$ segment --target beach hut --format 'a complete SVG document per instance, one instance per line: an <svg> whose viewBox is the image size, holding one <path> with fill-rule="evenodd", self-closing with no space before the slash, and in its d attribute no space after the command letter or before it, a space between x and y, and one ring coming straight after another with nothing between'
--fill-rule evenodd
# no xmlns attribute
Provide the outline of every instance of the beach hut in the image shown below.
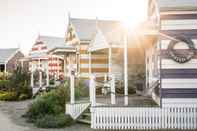
<svg viewBox="0 0 197 131"><path fill-rule="evenodd" d="M90 122L91 128L96 129L138 129L142 130L155 129L190 129L197 130L197 95L196 80L197 76L196 69L197 65L195 61L196 57L196 49L197 47L196 42L197 30L196 24L197 18L197 5L196 0L181 0L177 1L167 0L149 0L148 5L148 20L139 27L134 30L135 37L133 38L124 33L122 42L121 43L124 47L124 56L123 54L124 66L123 70L124 72L124 99L119 99L115 92L116 86L114 78L115 74L111 73L109 84L110 84L110 97L106 97L101 99L96 96L96 89L98 85L105 82L97 81L95 74L90 70L90 103L77 102L73 104L66 103L66 113L71 115L75 119L79 118L87 108L90 108L91 119ZM134 38L138 38L145 49L146 77L146 84L145 91L155 103L153 104L144 104L144 98L141 102L142 97L130 97L127 92L128 82L128 66L129 56L127 52L130 43L127 38L132 38L133 43L136 43ZM100 30L95 36L95 41L90 47L90 53L98 50L105 45L111 45L106 43L106 36L101 28Z"/></svg>
<svg viewBox="0 0 197 131"><path fill-rule="evenodd" d="M48 86L49 86L49 80L54 80L52 81L60 80L64 75L63 76L64 69L63 71L64 64L63 60L64 62L63 56L51 55L47 54L48 50L50 50L57 47L64 47L64 40L63 38L48 36L38 36L38 38L36 40L29 53L28 60L29 58L29 70L31 73L31 86L34 90L34 95L40 88L44 88Z"/></svg>

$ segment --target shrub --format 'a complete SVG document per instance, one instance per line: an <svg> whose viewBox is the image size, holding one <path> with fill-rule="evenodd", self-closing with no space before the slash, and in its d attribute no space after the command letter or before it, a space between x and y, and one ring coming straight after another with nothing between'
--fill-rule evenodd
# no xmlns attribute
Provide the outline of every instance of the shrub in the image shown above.
<svg viewBox="0 0 197 131"><path fill-rule="evenodd" d="M0 72L0 80L7 80L10 76L12 74L8 73Z"/></svg>
<svg viewBox="0 0 197 131"><path fill-rule="evenodd" d="M45 115L45 116L41 118L36 120L35 124L37 127L44 128L58 128L62 127L69 126L73 123L73 119L69 116L71 115L66 115L62 113L60 114L55 116L53 115Z"/></svg>
<svg viewBox="0 0 197 131"><path fill-rule="evenodd" d="M50 85L54 85L55 84L55 80L53 79L52 78L49 82Z"/></svg>
<svg viewBox="0 0 197 131"><path fill-rule="evenodd" d="M0 100L5 101L15 101L17 98L17 96L15 92L1 92L0 95Z"/></svg>
<svg viewBox="0 0 197 131"><path fill-rule="evenodd" d="M10 90L10 81L8 80L0 80L0 90L2 90L6 91Z"/></svg>
<svg viewBox="0 0 197 131"><path fill-rule="evenodd" d="M25 72L27 71L22 70L22 68L21 67L17 67L17 68L11 76L9 80L10 80L10 84L12 88L12 90L16 92L18 98L19 97L20 97L21 94L25 94L29 97L26 98L31 98L32 96L32 91L30 85L30 78L29 80L30 76L29 73Z"/></svg>
<svg viewBox="0 0 197 131"><path fill-rule="evenodd" d="M30 97L26 94L20 94L20 96L18 98L19 101L28 99Z"/></svg>
<svg viewBox="0 0 197 131"><path fill-rule="evenodd" d="M17 67L12 74L13 75L7 74L3 74L4 78L5 79L0 80L0 90L7 92L1 94L2 98L1 100L11 101L24 100L32 97L32 88L30 87L30 83L29 74L20 67Z"/></svg>
<svg viewBox="0 0 197 131"><path fill-rule="evenodd" d="M30 106L28 111L27 112L25 116L26 116L31 123L31 121L33 122L37 119L43 116L48 115L55 115L66 112L65 111L65 101L68 97L67 93L64 87L60 87L56 89L49 92L46 92L42 94L43 95L37 97Z"/></svg>
<svg viewBox="0 0 197 131"><path fill-rule="evenodd" d="M86 85L84 80L79 80L76 85L75 90L75 95L76 99L79 99L81 97L85 97L89 96L89 91L87 86Z"/></svg>

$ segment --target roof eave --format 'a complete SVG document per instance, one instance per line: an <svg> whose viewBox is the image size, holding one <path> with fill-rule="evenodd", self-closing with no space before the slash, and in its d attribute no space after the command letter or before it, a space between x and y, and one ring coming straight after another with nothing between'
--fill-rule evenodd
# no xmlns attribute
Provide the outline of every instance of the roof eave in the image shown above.
<svg viewBox="0 0 197 131"><path fill-rule="evenodd" d="M75 47L57 47L53 49L52 49L47 52L47 54L61 54L62 55L66 53L76 53L76 51L77 51Z"/></svg>

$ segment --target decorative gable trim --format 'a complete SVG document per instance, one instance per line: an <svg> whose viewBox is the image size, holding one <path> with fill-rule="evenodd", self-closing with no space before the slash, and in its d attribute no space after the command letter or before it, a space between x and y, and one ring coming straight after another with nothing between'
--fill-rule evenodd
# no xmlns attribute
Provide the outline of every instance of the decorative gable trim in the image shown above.
<svg viewBox="0 0 197 131"><path fill-rule="evenodd" d="M80 41L75 29L75 28L71 22L69 22L67 30L66 39L66 43L74 44L78 44Z"/></svg>

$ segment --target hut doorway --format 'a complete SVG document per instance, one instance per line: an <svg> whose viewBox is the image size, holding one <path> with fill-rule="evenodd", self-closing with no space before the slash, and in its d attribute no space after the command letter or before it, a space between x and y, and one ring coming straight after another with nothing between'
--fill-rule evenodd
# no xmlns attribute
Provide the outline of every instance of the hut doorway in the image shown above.
<svg viewBox="0 0 197 131"><path fill-rule="evenodd" d="M4 72L5 70L5 64L0 64L0 72Z"/></svg>

